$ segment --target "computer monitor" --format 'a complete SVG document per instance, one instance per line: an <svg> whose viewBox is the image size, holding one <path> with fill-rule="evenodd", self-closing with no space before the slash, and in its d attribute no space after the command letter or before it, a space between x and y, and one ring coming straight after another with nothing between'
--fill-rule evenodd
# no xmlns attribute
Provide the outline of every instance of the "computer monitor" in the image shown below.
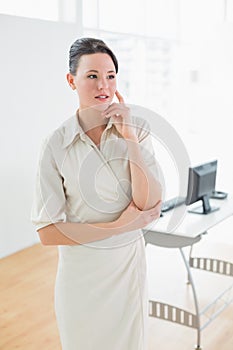
<svg viewBox="0 0 233 350"><path fill-rule="evenodd" d="M210 196L215 189L216 178L217 166L217 160L202 164L198 166L189 168L188 188L187 193L186 201L186 205L192 204L202 199L202 206L189 210L189 212L200 214L207 214L219 209L219 208L215 207L211 207L209 200Z"/></svg>

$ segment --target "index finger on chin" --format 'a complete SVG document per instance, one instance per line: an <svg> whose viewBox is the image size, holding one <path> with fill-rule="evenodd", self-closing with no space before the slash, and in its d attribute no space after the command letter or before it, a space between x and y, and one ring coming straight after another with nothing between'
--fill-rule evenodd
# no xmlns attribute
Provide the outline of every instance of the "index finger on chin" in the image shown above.
<svg viewBox="0 0 233 350"><path fill-rule="evenodd" d="M118 90L117 89L115 93L120 103L124 103L124 99L122 95L120 94Z"/></svg>

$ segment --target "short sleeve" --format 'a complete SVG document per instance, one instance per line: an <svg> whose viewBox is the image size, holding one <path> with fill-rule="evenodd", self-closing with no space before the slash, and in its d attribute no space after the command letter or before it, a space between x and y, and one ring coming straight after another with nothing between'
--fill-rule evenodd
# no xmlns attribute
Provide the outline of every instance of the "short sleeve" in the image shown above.
<svg viewBox="0 0 233 350"><path fill-rule="evenodd" d="M65 211L66 198L63 186L63 179L57 168L51 149L47 140L43 144L41 150L37 172L36 178L35 191L34 195L32 208L31 213L31 219L32 223L36 226L36 230L49 225L53 223L60 222L64 222L66 218Z"/></svg>
<svg viewBox="0 0 233 350"><path fill-rule="evenodd" d="M138 131L137 131L141 150L143 159L153 175L157 180L159 176L159 173L154 150L149 123L146 121L147 120L136 118L140 120L139 124L137 123L138 127Z"/></svg>

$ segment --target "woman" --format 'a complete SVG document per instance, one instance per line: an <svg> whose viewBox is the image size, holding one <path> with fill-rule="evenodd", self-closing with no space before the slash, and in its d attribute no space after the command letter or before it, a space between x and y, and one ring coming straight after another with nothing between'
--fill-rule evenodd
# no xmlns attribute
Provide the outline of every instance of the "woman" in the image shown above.
<svg viewBox="0 0 233 350"><path fill-rule="evenodd" d="M103 41L90 38L83 38L75 41L70 48L68 82L71 88L78 93L79 105L76 115L66 121L46 139L41 154L37 179L35 199L32 212L32 218L43 245L59 245L59 259L55 290L55 308L59 331L63 350L146 350L147 306L145 254L145 246L141 229L160 216L161 187L156 178L156 164L153 156L148 126L145 120L131 116L130 111L116 87L116 75L118 71L118 65L116 57ZM114 96L118 98L118 103L112 103Z"/></svg>

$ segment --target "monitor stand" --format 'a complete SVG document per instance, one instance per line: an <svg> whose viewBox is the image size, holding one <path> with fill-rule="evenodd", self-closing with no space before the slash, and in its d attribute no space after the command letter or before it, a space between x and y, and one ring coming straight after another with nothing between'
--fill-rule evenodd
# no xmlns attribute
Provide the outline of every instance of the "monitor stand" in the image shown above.
<svg viewBox="0 0 233 350"><path fill-rule="evenodd" d="M220 209L218 208L220 207L213 207L210 206L209 197L208 195L205 195L201 198L202 202L202 206L201 206L188 210L188 212L193 213L199 214L203 214L205 215L213 212Z"/></svg>

